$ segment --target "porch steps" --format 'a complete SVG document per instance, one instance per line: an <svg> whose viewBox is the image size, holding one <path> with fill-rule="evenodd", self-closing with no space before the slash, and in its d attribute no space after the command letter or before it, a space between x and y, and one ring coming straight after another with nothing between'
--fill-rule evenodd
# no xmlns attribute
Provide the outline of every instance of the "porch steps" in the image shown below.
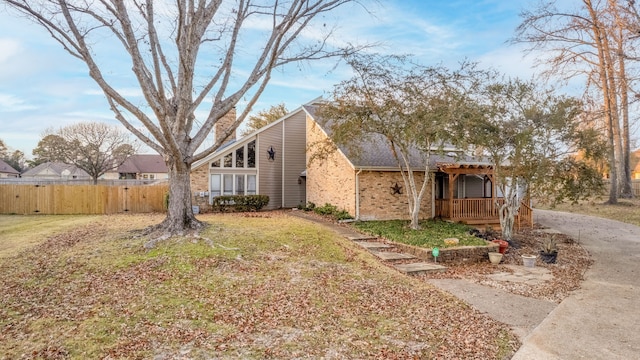
<svg viewBox="0 0 640 360"><path fill-rule="evenodd" d="M406 275L416 275L429 272L441 272L446 271L446 267L435 263L424 262L418 259L414 255L393 251L395 246L382 242L375 238L364 240L356 240L355 243L369 251L380 260L388 263L388 265Z"/></svg>
<svg viewBox="0 0 640 360"><path fill-rule="evenodd" d="M409 275L416 275L428 272L442 272L446 271L447 267L434 263L420 262L418 263L414 263L402 264L394 265L394 268L403 273Z"/></svg>

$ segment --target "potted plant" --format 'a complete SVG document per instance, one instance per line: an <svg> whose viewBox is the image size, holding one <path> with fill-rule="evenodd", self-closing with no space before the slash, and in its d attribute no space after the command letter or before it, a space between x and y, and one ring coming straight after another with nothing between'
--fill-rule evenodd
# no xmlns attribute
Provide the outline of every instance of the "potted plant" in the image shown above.
<svg viewBox="0 0 640 360"><path fill-rule="evenodd" d="M499 245L499 251L501 254L505 254L506 251L509 245L510 244L506 241L501 239L496 239L491 241Z"/></svg>
<svg viewBox="0 0 640 360"><path fill-rule="evenodd" d="M542 248L540 251L540 255L541 259L544 263L551 264L557 263L556 262L558 252L557 245L555 238L552 235L552 237L544 239L542 244Z"/></svg>

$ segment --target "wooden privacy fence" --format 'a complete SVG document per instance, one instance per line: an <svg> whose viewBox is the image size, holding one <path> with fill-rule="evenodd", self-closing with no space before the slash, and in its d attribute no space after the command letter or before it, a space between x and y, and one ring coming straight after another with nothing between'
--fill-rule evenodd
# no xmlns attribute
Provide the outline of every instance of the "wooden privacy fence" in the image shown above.
<svg viewBox="0 0 640 360"><path fill-rule="evenodd" d="M0 185L0 214L100 214L165 212L165 196L168 191L168 185L143 185L137 186L123 185L117 186L99 185Z"/></svg>

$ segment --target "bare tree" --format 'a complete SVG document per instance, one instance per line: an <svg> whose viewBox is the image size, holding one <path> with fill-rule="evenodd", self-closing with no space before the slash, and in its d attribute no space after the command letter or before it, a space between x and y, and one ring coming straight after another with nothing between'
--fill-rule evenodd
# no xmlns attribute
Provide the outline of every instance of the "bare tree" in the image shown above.
<svg viewBox="0 0 640 360"><path fill-rule="evenodd" d="M24 0L1 0L6 4L24 14L44 28L72 55L86 64L91 77L103 91L117 119L148 146L163 155L169 169L170 187L170 202L167 217L158 228L174 234L203 226L194 216L191 208L190 173L192 163L203 158L220 146L245 118L271 78L273 69L304 60L314 60L349 53L354 49L332 49L327 42L333 31L324 18L314 33L306 33L316 19L354 0L287 0L272 2L245 0L230 1L212 0L163 2L134 0L130 1L102 0L90 2L57 0L28 1ZM117 83L103 67L105 63L100 55L114 57L110 49L108 54L97 46L104 43L106 38L118 41L144 97L144 107L117 90ZM216 142L207 147L201 148L217 121L230 111L241 99L247 99L247 107ZM243 48L243 41L257 32L260 44L251 43L251 49ZM207 113L203 118L196 119L195 110L204 108ZM252 64L247 71L236 71L242 62ZM306 36L312 39L299 41Z"/></svg>
<svg viewBox="0 0 640 360"><path fill-rule="evenodd" d="M4 161L9 165L16 170L20 172L24 171L26 168L26 160L22 151L18 150L11 151L9 147L8 148L2 139L0 139L0 160Z"/></svg>
<svg viewBox="0 0 640 360"><path fill-rule="evenodd" d="M130 141L130 134L115 127L97 122L83 122L60 128L55 134L48 134L40 141L34 153L39 149L38 156L53 161L61 161L65 163L74 165L88 173L96 184L99 177L111 170L115 169L124 163L127 158L135 153L137 148L134 142Z"/></svg>
<svg viewBox="0 0 640 360"><path fill-rule="evenodd" d="M541 50L551 52L551 57L539 56L540 64L548 67L544 74L566 80L581 76L586 79L585 95L591 94L590 90L592 86L599 90L603 123L606 129L610 148L609 159L609 168L611 185L608 202L616 203L619 195L625 197L632 197L630 172L629 91L631 85L627 63L632 45L633 32L628 21L630 11L634 6L632 2L619 2L615 0L599 1L583 0L576 10L560 10L556 8L555 1L548 1L532 11L526 11L521 14L523 21L518 28L514 42L529 43L531 51Z"/></svg>

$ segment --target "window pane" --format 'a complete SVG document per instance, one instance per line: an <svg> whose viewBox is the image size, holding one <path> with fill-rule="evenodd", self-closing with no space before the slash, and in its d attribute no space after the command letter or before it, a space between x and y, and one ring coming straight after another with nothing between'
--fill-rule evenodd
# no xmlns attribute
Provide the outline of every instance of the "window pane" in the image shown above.
<svg viewBox="0 0 640 360"><path fill-rule="evenodd" d="M224 174L223 177L223 195L233 195L233 174Z"/></svg>
<svg viewBox="0 0 640 360"><path fill-rule="evenodd" d="M220 167L220 159L215 160L213 163L212 161L211 167Z"/></svg>
<svg viewBox="0 0 640 360"><path fill-rule="evenodd" d="M243 147L236 150L236 167L239 168L244 168L244 147Z"/></svg>
<svg viewBox="0 0 640 360"><path fill-rule="evenodd" d="M247 175L247 188L246 186L247 191L247 195L255 195L256 193L256 175Z"/></svg>
<svg viewBox="0 0 640 360"><path fill-rule="evenodd" d="M250 168L255 168L255 148L256 144L255 140L248 143L247 148L247 163L248 163L247 167Z"/></svg>
<svg viewBox="0 0 640 360"><path fill-rule="evenodd" d="M213 174L215 175L211 175L211 196L213 197L220 196L221 194L221 178L219 174Z"/></svg>
<svg viewBox="0 0 640 360"><path fill-rule="evenodd" d="M235 176L236 180L236 194L239 195L244 195L244 175L237 175Z"/></svg>
<svg viewBox="0 0 640 360"><path fill-rule="evenodd" d="M232 168L232 159L233 153L228 153L230 154L225 155L224 160L224 167Z"/></svg>

